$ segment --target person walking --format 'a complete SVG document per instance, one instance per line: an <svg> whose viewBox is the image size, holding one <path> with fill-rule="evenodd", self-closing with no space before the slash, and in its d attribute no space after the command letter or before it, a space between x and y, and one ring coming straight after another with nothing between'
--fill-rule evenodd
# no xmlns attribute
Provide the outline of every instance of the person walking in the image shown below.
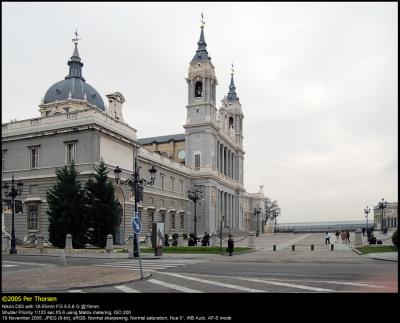
<svg viewBox="0 0 400 323"><path fill-rule="evenodd" d="M364 228L362 228L362 230L363 238L365 235L366 229Z"/></svg>
<svg viewBox="0 0 400 323"><path fill-rule="evenodd" d="M228 244L228 246L227 251L229 252L229 256L232 256L232 254L234 250L234 242L231 235L229 235Z"/></svg>
<svg viewBox="0 0 400 323"><path fill-rule="evenodd" d="M347 235L346 231L341 231L341 235L342 243L346 243L347 241Z"/></svg>
<svg viewBox="0 0 400 323"><path fill-rule="evenodd" d="M325 239L325 244L330 244L330 236L329 232L326 232Z"/></svg>
<svg viewBox="0 0 400 323"><path fill-rule="evenodd" d="M347 238L346 236L347 241L346 242L350 243L350 234L348 229L346 232L346 234Z"/></svg>
<svg viewBox="0 0 400 323"><path fill-rule="evenodd" d="M336 241L334 242L339 243L339 238L340 232L337 230L335 234L336 238Z"/></svg>

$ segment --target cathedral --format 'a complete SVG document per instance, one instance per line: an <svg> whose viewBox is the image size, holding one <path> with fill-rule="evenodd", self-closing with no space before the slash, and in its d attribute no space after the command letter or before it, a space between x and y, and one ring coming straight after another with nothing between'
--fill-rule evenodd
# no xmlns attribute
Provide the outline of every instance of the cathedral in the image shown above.
<svg viewBox="0 0 400 323"><path fill-rule="evenodd" d="M84 184L93 174L102 159L109 170L108 176L115 186L115 195L122 207L115 243L123 244L132 232L130 223L135 209L135 196L127 185L119 185L114 178L114 170L119 166L121 179L130 178L136 164L142 178L147 179L153 165L157 171L154 185L144 186L143 196L138 206L142 223L142 236L149 232L152 222L163 222L166 233L171 234L178 231L188 233L195 232L200 235L206 232L212 234L229 231L238 235L263 228L264 198L261 184L259 193L247 193L244 186L243 110L235 87L233 66L231 72L229 89L218 107L216 97L217 79L214 66L208 53L203 23L196 52L190 62L186 79L187 91L186 122L182 133L148 138L138 138L136 129L123 118L123 106L125 99L121 92L106 94L107 106L96 89L87 83L83 71L83 63L78 50L78 35L73 39L74 47L72 55L68 61L68 75L62 80L54 84L46 91L39 108L40 117L2 124L2 184L10 184L12 176L24 184L21 196L17 198L22 206L15 215L15 232L18 241L23 241L29 237L39 235L48 238L48 225L46 192L56 183L56 169L74 162L79 173L79 180ZM3 235L11 232L11 213L9 201L3 202L2 227ZM198 191L200 198L196 204L190 198L188 191ZM257 206L263 209L256 218L254 210Z"/></svg>

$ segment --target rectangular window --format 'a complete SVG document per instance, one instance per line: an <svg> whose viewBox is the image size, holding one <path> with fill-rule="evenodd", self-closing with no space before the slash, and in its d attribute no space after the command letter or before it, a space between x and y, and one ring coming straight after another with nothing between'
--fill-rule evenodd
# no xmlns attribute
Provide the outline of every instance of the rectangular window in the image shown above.
<svg viewBox="0 0 400 323"><path fill-rule="evenodd" d="M160 173L161 181L161 189L164 189L164 181L165 175Z"/></svg>
<svg viewBox="0 0 400 323"><path fill-rule="evenodd" d="M195 154L195 170L199 170L200 168L200 154Z"/></svg>
<svg viewBox="0 0 400 323"><path fill-rule="evenodd" d="M38 206L29 206L28 215L28 230L37 230L38 228Z"/></svg>
<svg viewBox="0 0 400 323"><path fill-rule="evenodd" d="M5 166L6 152L4 149L2 152L2 171L6 170L5 169Z"/></svg>
<svg viewBox="0 0 400 323"><path fill-rule="evenodd" d="M180 228L183 229L184 229L184 214L181 214L180 218L181 220L181 224Z"/></svg>
<svg viewBox="0 0 400 323"><path fill-rule="evenodd" d="M31 148L30 149L30 167L31 169L35 169L38 168L39 154L39 148L37 147L33 147Z"/></svg>
<svg viewBox="0 0 400 323"><path fill-rule="evenodd" d="M29 190L29 194L33 195L38 193L38 185L30 185Z"/></svg>
<svg viewBox="0 0 400 323"><path fill-rule="evenodd" d="M149 198L149 202L151 206L152 205L154 204L154 200L151 196L151 198Z"/></svg>
<svg viewBox="0 0 400 323"><path fill-rule="evenodd" d="M165 223L165 212L163 211L164 212L160 212L160 217L161 223Z"/></svg>
<svg viewBox="0 0 400 323"><path fill-rule="evenodd" d="M173 177L171 177L171 191L174 191L174 186L175 178Z"/></svg>
<svg viewBox="0 0 400 323"><path fill-rule="evenodd" d="M171 214L171 228L174 229L175 229L175 214L173 211Z"/></svg>
<svg viewBox="0 0 400 323"><path fill-rule="evenodd" d="M154 222L154 210L148 210L149 216L149 224L152 225L150 224Z"/></svg>
<svg viewBox="0 0 400 323"><path fill-rule="evenodd" d="M162 206L165 207L165 200L163 198L161 201Z"/></svg>
<svg viewBox="0 0 400 323"><path fill-rule="evenodd" d="M183 194L184 194L184 181L182 180L180 180L180 193Z"/></svg>
<svg viewBox="0 0 400 323"><path fill-rule="evenodd" d="M74 143L67 143L66 146L66 164L71 164L75 162L76 158L76 144Z"/></svg>

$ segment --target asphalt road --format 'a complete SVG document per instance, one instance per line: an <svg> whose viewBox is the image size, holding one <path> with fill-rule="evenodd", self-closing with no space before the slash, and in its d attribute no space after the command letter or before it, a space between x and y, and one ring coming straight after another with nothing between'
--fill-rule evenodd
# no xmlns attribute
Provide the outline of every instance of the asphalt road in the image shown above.
<svg viewBox="0 0 400 323"><path fill-rule="evenodd" d="M331 293L339 292L353 293L366 292L370 293L379 292L398 292L398 262L392 262L368 259L356 256L331 258L315 257L311 259L293 258L284 258L265 257L260 260L260 252L232 257L189 258L147 259L143 261L144 272L152 273L152 277L143 281L136 281L122 285L73 290L69 292L84 293L178 293L186 292L195 293L211 293L218 292L227 293L260 292L285 293L300 293L304 292ZM59 257L18 255L2 255L2 271L25 271L36 270L40 267L59 266ZM133 259L68 258L68 266L89 266L102 266L126 268L138 271L138 261Z"/></svg>

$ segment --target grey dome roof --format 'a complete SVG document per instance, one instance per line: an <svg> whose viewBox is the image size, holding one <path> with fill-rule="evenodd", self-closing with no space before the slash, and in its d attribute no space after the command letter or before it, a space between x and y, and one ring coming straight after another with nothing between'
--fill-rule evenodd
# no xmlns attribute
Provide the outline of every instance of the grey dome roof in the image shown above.
<svg viewBox="0 0 400 323"><path fill-rule="evenodd" d="M43 104L66 100L70 97L73 99L84 100L86 99L89 103L104 111L105 107L103 100L98 92L86 82L82 75L82 70L83 64L80 59L77 46L77 42L75 42L75 46L72 57L68 62L69 68L69 74L65 78L65 79L54 84L48 89L44 97Z"/></svg>
<svg viewBox="0 0 400 323"><path fill-rule="evenodd" d="M79 78L68 78L58 82L51 86L47 91L44 97L44 104L49 103L57 101L67 100L71 91L72 99L84 100L85 95L86 93L86 98L89 103L94 105L98 108L104 111L105 109L103 100L98 92L90 85L81 79Z"/></svg>

